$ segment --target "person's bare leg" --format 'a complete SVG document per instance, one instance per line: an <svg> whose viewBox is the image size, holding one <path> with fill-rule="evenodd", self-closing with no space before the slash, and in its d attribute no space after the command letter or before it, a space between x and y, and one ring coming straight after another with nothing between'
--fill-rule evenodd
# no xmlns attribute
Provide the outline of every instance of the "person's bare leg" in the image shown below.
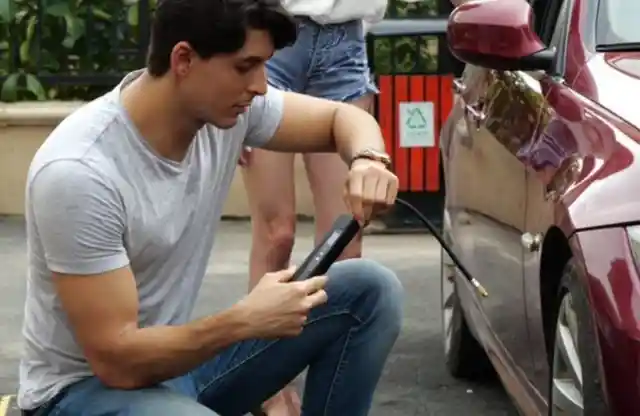
<svg viewBox="0 0 640 416"><path fill-rule="evenodd" d="M321 154L308 154L304 155L305 164L314 201L315 209L316 242L321 239L330 229L337 217L349 212L343 200L343 191L348 172L348 167L338 154L332 153L323 153ZM340 259L344 259L361 257L362 251L362 235L360 234L344 251ZM351 103L370 112L373 106L373 95L368 95Z"/></svg>
<svg viewBox="0 0 640 416"><path fill-rule="evenodd" d="M286 268L289 264L294 243L296 222L294 164L295 155L271 152L254 148L248 158L248 164L243 170L244 182L252 212L252 244L250 256L250 273L249 286L251 290L267 272ZM309 24L302 24L294 45L277 51L266 64L269 84L276 88L286 91L302 92L317 41L317 29ZM262 408L268 416L301 416L301 399L293 382L264 403Z"/></svg>
<svg viewBox="0 0 640 416"><path fill-rule="evenodd" d="M295 193L293 173L294 163L294 155L274 152L253 148L248 158L248 164L242 168L243 177L251 212L252 234L252 244L250 254L250 289L254 286L265 273L283 269L288 267L294 243L296 222L295 207Z"/></svg>
<svg viewBox="0 0 640 416"><path fill-rule="evenodd" d="M281 270L288 267L295 238L296 219L295 208L294 154L280 153L253 148L246 156L242 170L243 178L251 213L252 233L252 244L250 252L249 289L251 290L267 272ZM294 382L286 387L263 404L267 416L292 415L300 415L301 401Z"/></svg>

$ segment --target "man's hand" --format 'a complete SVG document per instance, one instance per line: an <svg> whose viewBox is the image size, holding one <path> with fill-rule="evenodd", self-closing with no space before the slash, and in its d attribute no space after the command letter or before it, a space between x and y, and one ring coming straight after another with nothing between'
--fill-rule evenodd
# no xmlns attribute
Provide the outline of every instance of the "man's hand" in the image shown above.
<svg viewBox="0 0 640 416"><path fill-rule="evenodd" d="M327 293L323 290L327 280L327 276L318 276L305 281L295 282L290 282L295 271L295 266L286 270L266 274L246 297L237 304L248 321L254 338L267 339L296 336L301 333L310 310L317 306L324 304L327 300Z"/></svg>
<svg viewBox="0 0 640 416"><path fill-rule="evenodd" d="M352 164L344 190L344 196L346 204L359 222L363 225L367 224L373 217L388 210L395 202L398 190L398 179L395 174L388 170L383 163L376 161L365 159L356 159Z"/></svg>
<svg viewBox="0 0 640 416"><path fill-rule="evenodd" d="M238 163L241 167L245 167L249 165L252 149L249 147L243 147L239 158Z"/></svg>

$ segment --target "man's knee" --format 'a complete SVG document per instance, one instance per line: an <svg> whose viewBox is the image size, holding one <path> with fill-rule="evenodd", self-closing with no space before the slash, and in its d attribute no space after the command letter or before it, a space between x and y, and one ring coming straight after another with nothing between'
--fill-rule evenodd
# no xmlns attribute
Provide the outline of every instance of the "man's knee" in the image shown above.
<svg viewBox="0 0 640 416"><path fill-rule="evenodd" d="M329 281L327 289L329 298L333 295L339 296L343 295L353 299L355 308L352 312L364 322L373 319L381 323L391 333L397 336L402 324L404 293L403 286L395 273L381 264L369 259L350 259L335 263L329 270Z"/></svg>

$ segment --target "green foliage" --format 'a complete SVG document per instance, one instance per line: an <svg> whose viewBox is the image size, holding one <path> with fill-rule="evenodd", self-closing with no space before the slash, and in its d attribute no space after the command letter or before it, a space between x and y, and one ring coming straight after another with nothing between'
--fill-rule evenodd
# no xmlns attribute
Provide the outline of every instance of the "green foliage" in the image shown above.
<svg viewBox="0 0 640 416"><path fill-rule="evenodd" d="M143 65L147 33L142 33L140 12L151 14L157 0L0 0L0 80L0 101L93 99L111 88L122 74ZM376 39L374 60L376 73L413 73L433 72L437 57L437 42L436 38L420 39L408 38ZM402 0L391 0L388 16L392 18L419 18L437 15L436 0L422 0L408 4ZM53 82L47 77L53 75L66 76L71 82ZM84 85L79 85L78 79L85 79Z"/></svg>
<svg viewBox="0 0 640 416"><path fill-rule="evenodd" d="M5 40L0 43L0 76L7 77L0 90L0 101L61 99L90 99L112 87L112 83L101 84L95 81L103 74L119 73L132 69L143 64L138 46L139 32L139 0L0 0L0 39ZM95 80L84 85L44 85L40 80L53 73L74 76L81 75L85 76L98 75ZM116 53L122 50L133 50L128 54Z"/></svg>
<svg viewBox="0 0 640 416"><path fill-rule="evenodd" d="M402 37L391 39L375 39L374 70L377 74L396 74L427 73L434 73L437 68L438 38L433 36L423 36L421 37Z"/></svg>
<svg viewBox="0 0 640 416"><path fill-rule="evenodd" d="M434 72L437 67L438 38L434 36L425 36L423 37L401 37L389 39L376 39L374 46L374 69L377 74L407 73L425 73ZM387 18L414 19L438 16L437 0L421 0L409 3L402 0L390 0Z"/></svg>

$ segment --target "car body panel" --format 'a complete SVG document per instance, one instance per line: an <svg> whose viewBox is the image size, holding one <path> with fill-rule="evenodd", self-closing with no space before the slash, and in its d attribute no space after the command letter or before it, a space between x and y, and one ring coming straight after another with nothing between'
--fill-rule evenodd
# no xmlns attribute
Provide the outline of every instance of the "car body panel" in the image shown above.
<svg viewBox="0 0 640 416"><path fill-rule="evenodd" d="M629 192L629 185L635 182L640 174L640 167L634 156L640 149L638 127L640 123L640 113L631 98L640 95L640 79L626 74L608 64L604 56L600 55L592 58L581 72L573 90L576 95L575 102L584 130L584 145L578 151L582 167L581 180L576 182L575 187L565 203L571 211L570 220L573 225L568 226L574 229L590 228L619 223L627 223L637 221L640 207L640 193ZM635 54L627 54L625 61L635 60L636 65L640 66L640 57ZM606 186L601 185L606 178ZM584 82L587 77L590 81Z"/></svg>
<svg viewBox="0 0 640 416"><path fill-rule="evenodd" d="M575 256L581 259L582 275L589 290L598 336L598 347L601 352L603 379L607 393L611 414L624 416L640 414L640 402L638 395L640 391L640 280L624 229L619 227L609 228L579 232L571 239L572 250Z"/></svg>
<svg viewBox="0 0 640 416"><path fill-rule="evenodd" d="M465 286L460 291L461 302L475 310L467 315L476 336L483 338L482 342L488 349L495 368L519 370L508 372L508 377L514 381L505 384L519 389L509 392L513 397L532 397L533 387L524 387L527 383L526 371L532 368L533 359L529 345L522 270L523 247L520 241L525 227L526 179L525 167L518 159L519 143L513 142L514 132L535 127L537 114L536 98L526 92L526 82L516 74L504 74L468 65L461 81L468 89L458 96L448 122L443 131L443 160L446 178L446 208L449 221L449 233L458 255L472 275L482 276L484 287L491 287L491 295L484 299L476 298L472 287ZM479 104L475 108L487 117L480 123L466 110L467 106ZM539 401L533 400L526 406L530 409L539 409ZM531 116L522 118L522 113Z"/></svg>
<svg viewBox="0 0 640 416"><path fill-rule="evenodd" d="M458 285L458 293L471 330L487 351L507 390L523 414L546 414L549 372L543 317L549 310L549 295L541 289L542 261L547 240L559 235L568 241L590 295L599 341L595 348L602 356L602 377L609 405L614 415L640 414L640 284L622 225L640 222L640 169L637 156L640 152L640 113L635 102L640 92L640 53L596 53L590 47L592 32L586 19L593 19L592 0L570 0L567 16L570 28L561 46L560 75L551 75L540 72L497 71L468 64L461 80L465 87L456 96L454 108L442 129L441 142L446 190L445 211L450 220L445 231L456 252L465 265L490 293L489 299L480 298L470 284ZM540 239L539 246L524 244L526 235ZM472 116L483 112L485 117L480 124Z"/></svg>

